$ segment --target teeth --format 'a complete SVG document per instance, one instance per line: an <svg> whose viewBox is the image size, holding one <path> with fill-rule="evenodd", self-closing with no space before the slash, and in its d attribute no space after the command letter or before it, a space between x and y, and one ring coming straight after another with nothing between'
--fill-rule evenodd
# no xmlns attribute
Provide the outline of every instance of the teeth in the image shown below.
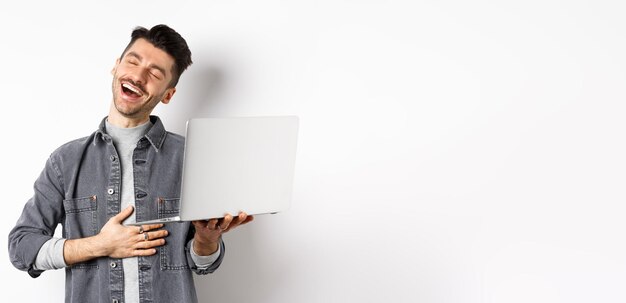
<svg viewBox="0 0 626 303"><path fill-rule="evenodd" d="M127 83L123 83L122 86L132 91L138 95L140 95L141 96L142 94L139 90Z"/></svg>

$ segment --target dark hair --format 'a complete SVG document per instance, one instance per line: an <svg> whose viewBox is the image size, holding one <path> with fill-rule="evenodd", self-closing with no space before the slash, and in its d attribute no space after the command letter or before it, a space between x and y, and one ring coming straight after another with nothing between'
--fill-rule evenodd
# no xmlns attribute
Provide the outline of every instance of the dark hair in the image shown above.
<svg viewBox="0 0 626 303"><path fill-rule="evenodd" d="M175 87L181 75L186 68L192 64L191 53L185 40L181 35L171 28L164 24L160 24L153 27L149 30L143 27L139 26L134 29L131 35L131 40L124 50L120 58L121 59L137 39L142 38L146 40L156 47L164 51L174 58L175 62L172 73L173 77L171 83L170 82L171 87Z"/></svg>

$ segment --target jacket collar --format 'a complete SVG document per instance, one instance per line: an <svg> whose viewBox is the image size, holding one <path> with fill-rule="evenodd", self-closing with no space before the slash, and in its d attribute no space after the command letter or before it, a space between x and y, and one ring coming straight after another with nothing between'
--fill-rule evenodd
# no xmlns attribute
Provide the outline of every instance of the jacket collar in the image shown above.
<svg viewBox="0 0 626 303"><path fill-rule="evenodd" d="M158 153L165 139L167 133L159 117L150 115L150 122L152 123L152 127L148 131L144 137L145 137L156 150ZM95 145L98 140L102 140L108 143L111 139L110 135L106 133L105 123L108 116L102 119L99 125L98 129L95 133L93 144Z"/></svg>

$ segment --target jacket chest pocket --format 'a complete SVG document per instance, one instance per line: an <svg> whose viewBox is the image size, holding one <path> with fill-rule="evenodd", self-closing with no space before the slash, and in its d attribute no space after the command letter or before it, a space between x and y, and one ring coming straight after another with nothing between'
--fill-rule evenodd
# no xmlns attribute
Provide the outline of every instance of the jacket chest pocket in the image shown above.
<svg viewBox="0 0 626 303"><path fill-rule="evenodd" d="M160 266L162 270L175 270L188 269L187 257L185 249L186 241L189 228L189 222L171 222L164 224L163 230L164 229L168 230L168 234L165 245L159 247ZM180 212L180 198L159 198L158 203L158 218L164 218L178 216Z"/></svg>
<svg viewBox="0 0 626 303"><path fill-rule="evenodd" d="M65 211L65 218L63 226L63 234L66 239L72 239L83 238L95 235L97 232L97 199L96 194L92 196L64 200L63 203ZM97 267L96 259L73 265L72 268Z"/></svg>
<svg viewBox="0 0 626 303"><path fill-rule="evenodd" d="M69 239L82 238L95 235L97 230L97 198L94 194L93 196L72 199L68 199L63 201L66 216L64 225L65 233L65 237Z"/></svg>

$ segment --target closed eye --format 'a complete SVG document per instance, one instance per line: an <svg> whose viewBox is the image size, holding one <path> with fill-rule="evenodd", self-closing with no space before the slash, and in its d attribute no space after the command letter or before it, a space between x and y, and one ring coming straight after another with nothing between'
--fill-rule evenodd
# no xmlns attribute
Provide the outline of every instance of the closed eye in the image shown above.
<svg viewBox="0 0 626 303"><path fill-rule="evenodd" d="M160 71L159 71L155 69L150 72L150 74L158 80L161 80L162 79L162 75L161 75Z"/></svg>

